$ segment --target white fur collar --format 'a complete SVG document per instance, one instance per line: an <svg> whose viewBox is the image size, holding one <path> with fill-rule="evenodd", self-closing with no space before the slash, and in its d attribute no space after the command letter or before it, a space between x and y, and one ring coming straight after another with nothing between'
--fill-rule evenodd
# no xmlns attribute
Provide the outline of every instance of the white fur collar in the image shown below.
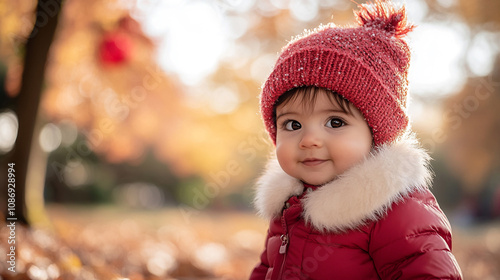
<svg viewBox="0 0 500 280"><path fill-rule="evenodd" d="M431 177L431 172L428 167L430 158L426 152L418 147L418 142L412 138L407 138L394 144L382 146L360 164L353 167L333 181L306 195L302 203L304 208L303 217L316 229L322 231L340 232L356 228L368 221L374 221L385 214L394 202L400 201L411 192L424 190L430 185ZM285 201L291 196L301 194L304 188L302 182L290 176L283 171L276 159L271 159L268 164L265 173L258 181L255 202L255 206L263 217L270 219L280 214Z"/></svg>

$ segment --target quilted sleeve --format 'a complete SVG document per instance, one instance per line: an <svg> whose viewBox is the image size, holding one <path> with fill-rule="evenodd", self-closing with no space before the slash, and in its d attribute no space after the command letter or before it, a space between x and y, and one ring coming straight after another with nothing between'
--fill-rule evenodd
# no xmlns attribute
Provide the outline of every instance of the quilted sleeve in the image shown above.
<svg viewBox="0 0 500 280"><path fill-rule="evenodd" d="M369 252L374 261L379 276L383 279L462 279L461 271L455 258L452 253L451 228L446 216L441 210L431 192L427 191L415 193L399 203L395 203L384 218L374 224L371 233Z"/></svg>

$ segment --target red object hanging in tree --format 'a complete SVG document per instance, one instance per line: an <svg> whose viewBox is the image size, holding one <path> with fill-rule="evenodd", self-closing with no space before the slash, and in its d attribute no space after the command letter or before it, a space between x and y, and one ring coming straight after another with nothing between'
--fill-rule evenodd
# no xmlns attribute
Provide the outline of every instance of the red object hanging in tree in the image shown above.
<svg viewBox="0 0 500 280"><path fill-rule="evenodd" d="M99 47L98 53L100 61L101 62L106 65L118 65L123 63L127 61L130 57L131 50L132 44L130 39L128 35L122 32L113 32L105 33Z"/></svg>

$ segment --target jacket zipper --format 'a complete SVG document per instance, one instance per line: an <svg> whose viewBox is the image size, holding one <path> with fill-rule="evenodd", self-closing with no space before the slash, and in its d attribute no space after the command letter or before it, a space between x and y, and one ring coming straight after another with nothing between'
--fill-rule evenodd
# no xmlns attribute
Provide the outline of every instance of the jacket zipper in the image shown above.
<svg viewBox="0 0 500 280"><path fill-rule="evenodd" d="M289 242L289 236L291 233L296 224L296 223L292 225L289 230L287 225L286 223L285 214L284 212L282 218L282 222L285 232L284 234L280 236L281 241L282 241L281 245L279 249L279 254L283 254L283 259L281 265L278 279L281 279L285 265L287 253L287 249Z"/></svg>
<svg viewBox="0 0 500 280"><path fill-rule="evenodd" d="M286 238L286 243L283 239L282 241L282 245L280 247L279 253L282 254L283 254L283 258L280 269L279 276L278 274L278 279L281 279L282 277L283 272L286 260L286 247L288 243L288 235L287 234L280 236Z"/></svg>
<svg viewBox="0 0 500 280"><path fill-rule="evenodd" d="M288 243L288 235L286 232L285 234L281 236L282 241L282 245L280 246L279 253L282 254L283 254L283 259L281 264L280 271L278 277L278 279L282 279L282 276L285 265L286 259L286 251Z"/></svg>
<svg viewBox="0 0 500 280"><path fill-rule="evenodd" d="M279 249L279 253L281 254L285 254L286 252L287 247L288 243L288 234L283 234L283 236L282 234L280 238L282 242L282 243Z"/></svg>

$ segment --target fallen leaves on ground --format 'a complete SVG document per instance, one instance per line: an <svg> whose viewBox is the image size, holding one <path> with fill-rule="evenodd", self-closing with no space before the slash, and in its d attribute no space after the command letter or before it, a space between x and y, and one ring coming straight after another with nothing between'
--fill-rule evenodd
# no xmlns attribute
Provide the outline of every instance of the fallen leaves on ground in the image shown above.
<svg viewBox="0 0 500 280"><path fill-rule="evenodd" d="M51 228L36 228L16 227L16 274L9 272L7 260L8 248L0 247L0 279L84 279L116 279L145 280L168 279L246 279L257 261L264 244L265 222L255 217L254 213L230 213L202 212L189 209L181 209L137 212L114 208L94 209L57 207L50 207ZM0 240L8 241L9 229L4 225L0 229Z"/></svg>

